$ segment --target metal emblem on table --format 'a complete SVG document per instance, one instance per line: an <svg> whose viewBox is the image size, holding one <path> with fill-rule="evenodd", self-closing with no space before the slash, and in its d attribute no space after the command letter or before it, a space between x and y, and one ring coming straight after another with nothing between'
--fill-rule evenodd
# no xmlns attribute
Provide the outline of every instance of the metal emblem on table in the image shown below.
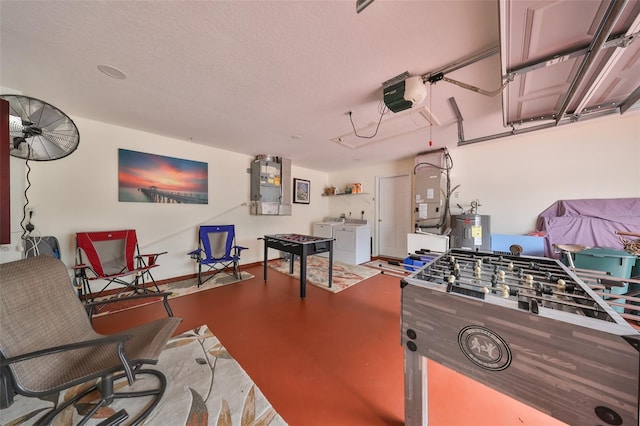
<svg viewBox="0 0 640 426"><path fill-rule="evenodd" d="M461 350L466 357L475 364L484 369L494 371L500 371L506 369L511 364L512 358L511 350L504 339L490 329L480 326L471 325L463 328L458 335L458 343Z"/></svg>

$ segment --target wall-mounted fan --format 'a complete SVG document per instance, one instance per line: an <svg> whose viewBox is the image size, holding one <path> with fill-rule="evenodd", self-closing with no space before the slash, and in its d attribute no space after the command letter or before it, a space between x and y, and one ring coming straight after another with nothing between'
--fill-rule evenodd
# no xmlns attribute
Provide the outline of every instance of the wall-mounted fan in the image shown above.
<svg viewBox="0 0 640 426"><path fill-rule="evenodd" d="M9 130L12 143L10 152L12 156L29 160L46 161L59 159L67 156L77 149L79 142L79 132L74 122L65 114L57 108L47 103L37 99L20 95L0 95L0 98L9 102Z"/></svg>

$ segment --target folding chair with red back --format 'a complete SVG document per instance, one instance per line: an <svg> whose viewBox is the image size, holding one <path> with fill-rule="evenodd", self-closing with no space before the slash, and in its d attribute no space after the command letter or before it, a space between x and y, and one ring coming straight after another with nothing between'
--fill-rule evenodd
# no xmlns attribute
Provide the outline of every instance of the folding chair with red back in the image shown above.
<svg viewBox="0 0 640 426"><path fill-rule="evenodd" d="M118 293L130 289L137 293L141 292L145 293L149 290L145 284L145 275L152 282L158 292L160 291L150 272L152 268L159 266L156 262L159 255L166 253L140 254L135 229L124 230L89 232L82 232L76 233L77 252L77 263L74 267L76 278L80 280L82 292L87 300L93 301L94 295L88 282L96 280L104 280L108 282L98 293L104 292L111 284L115 283L124 286Z"/></svg>

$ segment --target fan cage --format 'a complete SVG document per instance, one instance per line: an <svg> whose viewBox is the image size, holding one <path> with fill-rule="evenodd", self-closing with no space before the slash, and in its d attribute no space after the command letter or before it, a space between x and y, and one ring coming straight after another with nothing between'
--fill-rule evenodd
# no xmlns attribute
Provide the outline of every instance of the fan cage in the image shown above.
<svg viewBox="0 0 640 426"><path fill-rule="evenodd" d="M35 98L19 95L0 95L1 98L9 102L9 130L11 141L10 154L15 157L29 160L42 161L56 160L68 156L78 148L80 138L77 127L71 118L54 106Z"/></svg>

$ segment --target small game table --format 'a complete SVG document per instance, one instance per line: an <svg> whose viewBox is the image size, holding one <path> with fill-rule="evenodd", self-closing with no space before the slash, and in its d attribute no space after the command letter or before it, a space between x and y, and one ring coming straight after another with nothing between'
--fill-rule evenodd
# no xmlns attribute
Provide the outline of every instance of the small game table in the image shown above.
<svg viewBox="0 0 640 426"><path fill-rule="evenodd" d="M317 254L328 252L329 256L328 285L332 287L333 240L333 238L328 238L296 234L275 234L273 235L266 235L262 238L258 238L264 240L264 280L267 281L268 261L268 249L270 248L286 252L291 254L290 267L290 273L293 274L294 270L294 263L295 255L300 256L300 298L304 299L306 295L306 278L307 256Z"/></svg>

